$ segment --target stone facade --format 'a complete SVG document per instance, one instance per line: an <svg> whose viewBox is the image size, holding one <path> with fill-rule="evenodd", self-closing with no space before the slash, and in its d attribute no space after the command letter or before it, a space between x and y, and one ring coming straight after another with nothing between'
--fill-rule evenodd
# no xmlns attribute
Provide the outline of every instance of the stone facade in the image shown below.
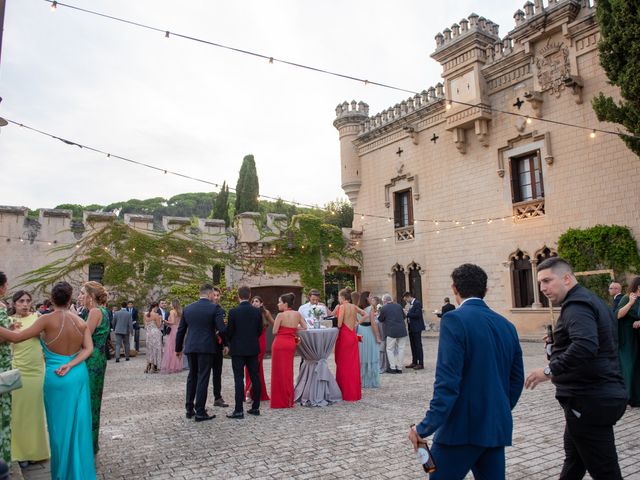
<svg viewBox="0 0 640 480"><path fill-rule="evenodd" d="M591 133L592 128L616 130L614 125L599 123L589 101L600 92L616 97L617 89L609 85L598 59L597 42L600 37L593 4L587 0L536 0L514 13L515 27L502 39L494 22L474 14L436 35L436 49L431 56L443 66L442 82L371 117L366 102L338 104L334 124L340 137L342 186L355 208L354 230L363 233L360 242L364 260L361 289L398 294L401 288L414 289L422 297L427 317L436 318L428 312L440 309L444 296L451 296L450 271L464 262L480 264L489 274L488 304L514 322L521 333L541 334L551 315L533 282L537 261L555 252L559 236L569 228L582 228L600 224L628 225L637 237L640 232L640 219L637 208L640 162L615 134ZM588 127L581 129L560 124L564 122ZM523 266L527 269L518 280L518 272Z"/></svg>

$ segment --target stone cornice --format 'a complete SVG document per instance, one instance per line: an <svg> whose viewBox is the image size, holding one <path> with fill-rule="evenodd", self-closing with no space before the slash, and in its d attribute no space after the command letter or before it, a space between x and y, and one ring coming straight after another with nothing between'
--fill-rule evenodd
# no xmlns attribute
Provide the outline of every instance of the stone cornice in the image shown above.
<svg viewBox="0 0 640 480"><path fill-rule="evenodd" d="M531 77L531 64L533 57L532 52L527 53L523 50L520 50L483 67L482 72L486 82L489 94L502 89L515 83Z"/></svg>
<svg viewBox="0 0 640 480"><path fill-rule="evenodd" d="M520 44L542 35L548 36L562 29L562 24L568 24L574 21L580 12L582 2L579 0L562 0L534 15L529 18L522 24L513 29L507 36Z"/></svg>
<svg viewBox="0 0 640 480"><path fill-rule="evenodd" d="M431 56L434 59L444 65L444 70L446 71L462 65L462 62L456 61L456 58L462 56L466 53L479 49L478 58L474 55L474 59L484 61L485 57L483 51L486 46L491 46L500 41L499 37L486 31L479 31L471 31L438 48Z"/></svg>

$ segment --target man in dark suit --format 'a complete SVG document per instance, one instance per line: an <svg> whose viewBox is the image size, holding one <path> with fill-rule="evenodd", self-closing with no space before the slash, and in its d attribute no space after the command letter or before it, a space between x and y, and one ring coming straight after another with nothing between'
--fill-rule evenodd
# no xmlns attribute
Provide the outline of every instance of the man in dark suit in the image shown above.
<svg viewBox="0 0 640 480"><path fill-rule="evenodd" d="M221 382L222 376L224 355L223 354L224 347L228 346L228 343L226 335L218 333L217 342L219 346L218 351L214 354L212 370L212 379L214 399L214 406L226 408L230 405L226 403L221 394ZM210 299L215 304L220 304L221 295L222 293L220 288L214 286Z"/></svg>
<svg viewBox="0 0 640 480"><path fill-rule="evenodd" d="M161 328L162 336L162 342L164 346L164 337L170 333L170 326L166 322L169 316L169 312L167 309L167 304L166 299L160 299L159 302L159 306L156 312L161 316L162 320Z"/></svg>
<svg viewBox="0 0 640 480"><path fill-rule="evenodd" d="M445 297L444 300L444 304L441 309L441 312L437 315L440 319L446 313L450 311L455 310L455 306L450 303L450 301L449 297Z"/></svg>
<svg viewBox="0 0 640 480"><path fill-rule="evenodd" d="M421 303L409 292L403 293L403 299L410 307L407 313L407 318L409 337L412 356L412 361L410 365L406 365L405 368L412 368L416 370L424 369L423 351L421 334L425 327Z"/></svg>
<svg viewBox="0 0 640 480"><path fill-rule="evenodd" d="M610 295L612 296L613 300L612 310L615 312L616 311L620 301L624 295L623 296L621 284L617 282L612 282L609 286L608 290Z"/></svg>
<svg viewBox="0 0 640 480"><path fill-rule="evenodd" d="M235 410L226 416L229 418L240 419L244 418L243 406L244 394L244 369L246 365L251 381L253 394L252 401L252 407L247 413L254 415L260 415L260 400L261 384L259 374L259 340L263 327L262 315L260 311L249 303L251 292L250 288L242 285L238 290L239 305L229 311L227 329L226 333L229 343L235 386Z"/></svg>
<svg viewBox="0 0 640 480"><path fill-rule="evenodd" d="M138 310L134 306L133 302L129 301L127 305L127 309L131 315L133 324L134 338L134 347L137 353L139 352L140 342L140 326L138 322Z"/></svg>
<svg viewBox="0 0 640 480"><path fill-rule="evenodd" d="M516 329L508 320L491 310L483 300L487 287L487 275L479 266L465 263L452 272L454 296L460 307L445 314L441 323L433 397L423 420L416 426L410 427L409 438L416 449L419 437L427 437L435 433L432 449L433 458L437 464L437 471L430 475L430 480L462 480L471 469L476 478L499 480L505 478L505 446L511 445L513 424L511 411L515 406L522 392L524 380L522 354Z"/></svg>
<svg viewBox="0 0 640 480"><path fill-rule="evenodd" d="M225 331L224 317L225 313L223 308L211 302L213 287L209 284L203 284L200 289L200 299L184 308L176 336L175 354L181 359L184 344L184 352L188 355L189 365L189 371L186 388L186 417L191 418L195 416L195 421L203 421L213 419L216 415L209 415L205 408L209 381L214 355L220 347L217 342L217 333Z"/></svg>

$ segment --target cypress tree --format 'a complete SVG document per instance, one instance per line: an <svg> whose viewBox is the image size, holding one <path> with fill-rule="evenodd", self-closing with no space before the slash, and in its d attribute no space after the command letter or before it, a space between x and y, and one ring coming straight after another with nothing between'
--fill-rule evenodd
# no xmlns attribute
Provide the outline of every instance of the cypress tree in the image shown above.
<svg viewBox="0 0 640 480"><path fill-rule="evenodd" d="M592 104L599 120L617 123L622 125L632 134L636 136L640 135L640 8L638 0L598 0L596 12L601 34L601 39L598 45L600 56L600 62L611 84L620 87L620 93L623 100L617 103L612 97L605 96L602 92L592 100ZM630 150L640 157L640 139L623 135L622 138Z"/></svg>
<svg viewBox="0 0 640 480"><path fill-rule="evenodd" d="M248 155L244 157L236 187L236 194L235 211L236 215L245 212L259 212L259 204L258 200L259 192L259 182L253 155Z"/></svg>
<svg viewBox="0 0 640 480"><path fill-rule="evenodd" d="M230 223L229 212L229 206L228 202L229 196L229 188L225 181L222 186L218 194L215 199L214 207L212 211L212 218L217 219L221 219L225 221L225 225L228 227Z"/></svg>

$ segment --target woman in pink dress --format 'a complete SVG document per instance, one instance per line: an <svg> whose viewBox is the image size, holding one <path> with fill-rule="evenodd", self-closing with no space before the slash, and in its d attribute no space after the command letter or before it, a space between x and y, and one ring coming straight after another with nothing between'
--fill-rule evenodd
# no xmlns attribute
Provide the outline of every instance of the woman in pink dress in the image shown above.
<svg viewBox="0 0 640 480"><path fill-rule="evenodd" d="M181 372L183 368L182 360L176 356L175 351L176 335L182 312L182 308L178 299L174 299L171 303L171 308L168 319L164 323L170 328L170 332L165 338L165 346L161 366L161 373L168 374Z"/></svg>
<svg viewBox="0 0 640 480"><path fill-rule="evenodd" d="M271 393L270 408L292 408L294 403L293 363L296 346L296 334L299 329L307 329L306 322L300 313L292 308L295 298L294 293L288 293L279 297L278 306L280 312L275 319L273 330L275 337L272 348Z"/></svg>
<svg viewBox="0 0 640 480"><path fill-rule="evenodd" d="M266 401L270 400L267 390L264 377L263 362L264 356L266 352L266 333L268 328L274 325L274 320L270 312L264 307L264 303L261 297L255 295L251 301L252 305L260 310L262 314L263 326L262 334L259 338L259 373L261 381L261 386L260 401ZM248 369L245 366L245 397L249 402L252 397L251 381L249 377Z"/></svg>
<svg viewBox="0 0 640 480"><path fill-rule="evenodd" d="M365 315L366 313L351 303L351 293L344 289L339 292L339 298L340 306L338 318L338 324L339 332L335 347L336 379L344 401L357 401L361 399L360 355L358 345L358 338L356 332L357 314Z"/></svg>

